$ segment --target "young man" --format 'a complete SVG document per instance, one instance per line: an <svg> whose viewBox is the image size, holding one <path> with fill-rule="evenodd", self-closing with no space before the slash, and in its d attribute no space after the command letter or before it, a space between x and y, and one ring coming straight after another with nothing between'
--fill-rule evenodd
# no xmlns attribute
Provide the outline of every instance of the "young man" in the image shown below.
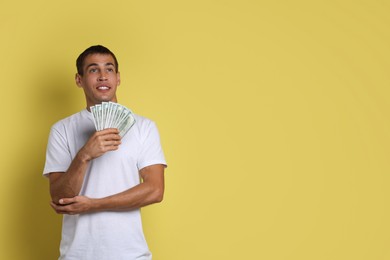
<svg viewBox="0 0 390 260"><path fill-rule="evenodd" d="M117 59L113 53L105 47L98 45L87 49L77 58L76 84L84 91L87 108L54 124L51 130L48 143L44 173L49 178L52 201L51 205L56 212L63 215L62 238L60 248L60 259L72 260L87 259L95 260L104 259L148 260L152 258L144 237L139 209L144 206L162 201L164 190L164 171L166 164L161 146L157 129L154 122L134 114L136 122L126 135L121 138L118 129L111 128L96 132L89 107L108 101L117 102L116 91L120 83L120 76Z"/></svg>

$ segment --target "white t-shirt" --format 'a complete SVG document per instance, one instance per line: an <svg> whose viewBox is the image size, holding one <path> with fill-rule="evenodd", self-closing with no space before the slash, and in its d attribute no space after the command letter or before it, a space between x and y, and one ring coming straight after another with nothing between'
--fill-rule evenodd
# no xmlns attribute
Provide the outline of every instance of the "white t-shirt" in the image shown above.
<svg viewBox="0 0 390 260"><path fill-rule="evenodd" d="M60 248L60 259L73 260L87 259L94 260L120 259L133 260L151 260L151 255L144 237L141 220L140 209L130 211L120 212L102 212L74 215L63 215L62 238ZM109 152L91 161L85 175L80 194L93 198L101 198L124 191L140 183L139 170L147 166L155 164L167 165L160 143L159 134L154 122L138 115L134 115L136 122L126 135L122 139L118 150ZM46 162L43 173L46 177L50 172L66 172L77 153L95 131L92 114L85 109L54 124L50 133L46 155Z"/></svg>

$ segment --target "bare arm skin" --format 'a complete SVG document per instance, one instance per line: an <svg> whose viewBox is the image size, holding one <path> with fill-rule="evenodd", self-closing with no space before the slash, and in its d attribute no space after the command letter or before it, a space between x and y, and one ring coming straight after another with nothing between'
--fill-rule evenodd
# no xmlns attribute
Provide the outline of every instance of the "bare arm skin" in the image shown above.
<svg viewBox="0 0 390 260"><path fill-rule="evenodd" d="M58 204L52 202L51 205L56 212L60 214L71 214L69 215L93 212L106 211L120 211L136 209L151 204L161 202L163 198L164 190L164 172L165 166L160 164L148 166L140 170L140 174L143 182L138 185L123 192L103 198L97 199L89 198L85 196L77 196L70 198L64 198L60 199Z"/></svg>
<svg viewBox="0 0 390 260"><path fill-rule="evenodd" d="M78 195L81 189L84 177L89 161L98 157L109 151L117 150L121 142L118 130L112 128L99 131L94 133L83 147L82 147L73 160L69 168L66 172L54 172L49 175L51 197L53 202L58 204L61 198L72 198Z"/></svg>

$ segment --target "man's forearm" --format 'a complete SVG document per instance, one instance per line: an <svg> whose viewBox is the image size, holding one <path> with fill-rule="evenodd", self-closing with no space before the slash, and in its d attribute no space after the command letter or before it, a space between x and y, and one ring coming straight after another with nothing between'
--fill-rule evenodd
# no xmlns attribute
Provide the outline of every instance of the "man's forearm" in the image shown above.
<svg viewBox="0 0 390 260"><path fill-rule="evenodd" d="M140 170L140 174L143 180L143 182L138 185L131 188L123 192L109 196L104 198L98 199L93 200L93 203L92 207L99 211L106 211L129 210L140 208L147 205L160 202L162 201L164 192L164 165L159 164L157 165L152 165L144 168Z"/></svg>
<svg viewBox="0 0 390 260"><path fill-rule="evenodd" d="M57 204L52 203L52 207L56 210L57 213L64 214L77 214L93 212L108 211L124 211L131 210L162 201L164 192L164 165L154 165L152 166L146 167L140 171L143 182L125 191L103 198L90 198L83 196L70 197L62 199L61 203Z"/></svg>
<svg viewBox="0 0 390 260"><path fill-rule="evenodd" d="M83 147L79 151L73 160L68 170L64 173L52 173L49 175L50 183L50 191L53 202L58 203L61 198L73 198L79 194L82 186L84 177L90 160L92 160L100 156L109 151L113 151L118 149L118 145L121 143L118 129L110 128L94 133Z"/></svg>
<svg viewBox="0 0 390 260"><path fill-rule="evenodd" d="M152 186L147 183L142 183L125 191L108 197L95 199L82 196L78 196L61 199L61 203L51 203L51 205L56 212L60 214L71 214L69 215L107 211L126 211L136 209L155 203L161 202L163 198L163 190Z"/></svg>
<svg viewBox="0 0 390 260"><path fill-rule="evenodd" d="M78 195L81 189L86 170L88 166L89 161L85 158L79 153L78 153L65 173L51 173L49 177L50 179L50 192L52 199L55 203L58 203L60 199L74 197Z"/></svg>
<svg viewBox="0 0 390 260"><path fill-rule="evenodd" d="M117 194L103 198L98 199L94 199L92 205L93 211L113 211L130 210L140 208L152 204L157 203L162 201L163 197L163 189L159 187L152 185L148 183L142 183L132 188Z"/></svg>

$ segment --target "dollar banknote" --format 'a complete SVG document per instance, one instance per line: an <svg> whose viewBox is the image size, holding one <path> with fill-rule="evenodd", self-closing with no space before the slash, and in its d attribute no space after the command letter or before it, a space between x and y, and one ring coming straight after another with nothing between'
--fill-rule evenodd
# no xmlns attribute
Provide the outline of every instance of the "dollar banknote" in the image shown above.
<svg viewBox="0 0 390 260"><path fill-rule="evenodd" d="M103 102L89 108L92 114L95 128L98 131L109 128L116 128L119 130L119 134L122 138L126 134L135 123L135 119L131 110L123 105L113 102Z"/></svg>

